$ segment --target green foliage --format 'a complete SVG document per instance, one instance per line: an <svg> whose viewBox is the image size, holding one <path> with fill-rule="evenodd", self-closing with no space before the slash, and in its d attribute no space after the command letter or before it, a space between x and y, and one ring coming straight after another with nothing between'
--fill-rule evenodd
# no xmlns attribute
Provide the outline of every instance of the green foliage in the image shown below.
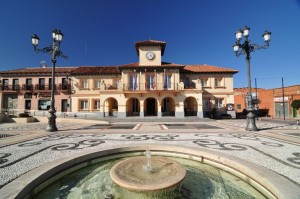
<svg viewBox="0 0 300 199"><path fill-rule="evenodd" d="M295 108L299 109L300 107L300 100L293 100L292 104L290 105L294 108Z"/></svg>

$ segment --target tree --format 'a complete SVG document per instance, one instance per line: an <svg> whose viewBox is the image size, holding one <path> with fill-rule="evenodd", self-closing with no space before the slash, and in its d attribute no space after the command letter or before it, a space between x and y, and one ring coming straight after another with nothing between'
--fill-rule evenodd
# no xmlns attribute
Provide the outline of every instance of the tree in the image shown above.
<svg viewBox="0 0 300 199"><path fill-rule="evenodd" d="M300 100L293 100L292 104L290 105L294 108L299 109L300 107Z"/></svg>

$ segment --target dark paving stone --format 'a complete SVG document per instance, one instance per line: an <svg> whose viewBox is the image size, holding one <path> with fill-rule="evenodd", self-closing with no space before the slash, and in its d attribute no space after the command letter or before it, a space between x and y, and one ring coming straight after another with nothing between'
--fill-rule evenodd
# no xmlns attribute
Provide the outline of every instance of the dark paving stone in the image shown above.
<svg viewBox="0 0 300 199"><path fill-rule="evenodd" d="M112 126L113 125L101 124L94 124L96 125L92 125L87 127L80 128L81 130L84 129L106 129Z"/></svg>
<svg viewBox="0 0 300 199"><path fill-rule="evenodd" d="M3 138L14 136L16 136L16 134L0 134L0 139Z"/></svg>
<svg viewBox="0 0 300 199"><path fill-rule="evenodd" d="M223 128L215 126L204 124L194 124L192 125L194 128L201 129L223 129Z"/></svg>
<svg viewBox="0 0 300 199"><path fill-rule="evenodd" d="M300 137L300 133L284 133L288 135L296 136Z"/></svg>
<svg viewBox="0 0 300 199"><path fill-rule="evenodd" d="M132 129L137 125L133 124L135 125L120 124L115 124L117 125L112 125L112 126L108 128L110 129Z"/></svg>
<svg viewBox="0 0 300 199"><path fill-rule="evenodd" d="M192 129L194 128L190 126L185 124L180 124L177 123L173 124L163 124L169 129Z"/></svg>

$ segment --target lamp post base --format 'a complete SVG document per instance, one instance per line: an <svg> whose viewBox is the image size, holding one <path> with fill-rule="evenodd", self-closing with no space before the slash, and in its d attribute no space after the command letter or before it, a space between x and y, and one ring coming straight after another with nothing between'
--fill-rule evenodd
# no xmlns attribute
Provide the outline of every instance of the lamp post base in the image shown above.
<svg viewBox="0 0 300 199"><path fill-rule="evenodd" d="M252 111L251 109L247 115L247 125L245 129L248 131L259 131L259 130L256 125L255 123L255 119L256 117L254 113Z"/></svg>
<svg viewBox="0 0 300 199"><path fill-rule="evenodd" d="M48 121L48 125L46 129L47 132L51 132L58 131L57 127L56 126L56 117L55 112L57 112L53 109L50 109L49 112Z"/></svg>

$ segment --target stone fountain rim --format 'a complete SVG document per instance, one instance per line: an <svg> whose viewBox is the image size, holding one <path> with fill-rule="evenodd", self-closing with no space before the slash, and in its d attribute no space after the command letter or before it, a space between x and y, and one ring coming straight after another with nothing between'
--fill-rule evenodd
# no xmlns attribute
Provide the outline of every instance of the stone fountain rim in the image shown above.
<svg viewBox="0 0 300 199"><path fill-rule="evenodd" d="M299 187L283 176L275 172L261 166L240 158L207 149L202 149L191 147L162 144L156 144L138 145L126 144L126 145L110 147L106 147L95 149L87 150L83 152L71 155L40 166L30 171L11 182L0 189L0 195L6 199L26 199L40 191L42 185L46 186L49 185L49 181L58 175L70 170L78 168L81 164L81 168L94 163L93 160L118 154L127 153L139 152L142 154L147 148L153 152L162 152L188 156L190 160L197 156L201 161L212 165L216 164L220 164L246 176L248 180L256 183L262 187L274 198L288 199L293 198L300 198L300 192Z"/></svg>

